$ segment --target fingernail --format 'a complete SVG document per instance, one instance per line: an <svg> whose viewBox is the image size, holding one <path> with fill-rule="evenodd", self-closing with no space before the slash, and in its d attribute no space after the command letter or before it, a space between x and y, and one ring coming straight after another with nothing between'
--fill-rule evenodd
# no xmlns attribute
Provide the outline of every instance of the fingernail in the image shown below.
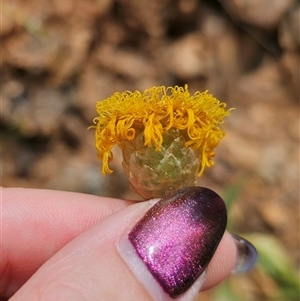
<svg viewBox="0 0 300 301"><path fill-rule="evenodd" d="M119 246L120 253L129 266L146 287L155 300L168 300L165 295L175 298L186 292L192 296L192 300L198 292L205 278L205 270L214 254L226 228L227 214L225 205L221 197L210 189L199 187L187 187L176 191L171 195L158 201L132 229L128 235ZM198 287L193 289L193 285L196 281ZM157 290L157 286L162 289L162 293Z"/></svg>
<svg viewBox="0 0 300 301"><path fill-rule="evenodd" d="M241 273L249 271L254 265L256 261L257 257L258 254L256 249L250 242L243 238L235 234L231 234L235 241L237 248L237 257L236 264L233 270L232 269L232 273Z"/></svg>

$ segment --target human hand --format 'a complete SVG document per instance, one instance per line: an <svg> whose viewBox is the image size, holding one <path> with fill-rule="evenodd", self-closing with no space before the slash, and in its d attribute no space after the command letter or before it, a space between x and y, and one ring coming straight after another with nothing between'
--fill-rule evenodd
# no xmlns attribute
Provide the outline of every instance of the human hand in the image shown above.
<svg viewBox="0 0 300 301"><path fill-rule="evenodd" d="M118 249L121 239L153 205L153 201L138 203L77 193L30 189L12 188L2 188L2 236L1 293L3 300L11 297L10 301L27 300L70 300L74 301L89 300L117 300L121 301L136 300L153 300L145 286L133 273L121 256ZM237 251L236 240L226 231L209 265L202 290L212 287L227 277L236 265ZM192 290L190 294L182 294L176 299L182 301L193 300L197 292ZM161 300L170 300L169 296L163 292Z"/></svg>

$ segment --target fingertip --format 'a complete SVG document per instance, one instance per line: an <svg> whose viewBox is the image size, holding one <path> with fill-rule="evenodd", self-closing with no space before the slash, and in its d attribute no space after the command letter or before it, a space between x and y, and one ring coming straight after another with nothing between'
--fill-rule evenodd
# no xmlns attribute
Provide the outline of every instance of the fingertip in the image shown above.
<svg viewBox="0 0 300 301"><path fill-rule="evenodd" d="M129 232L119 246L120 254L139 281L144 285L154 300L170 300L170 298L178 298L183 301L194 300L202 285L206 275L207 268L221 240L222 244L218 255L213 261L209 282L211 286L219 282L229 274L235 263L235 246L232 238L227 236L223 237L226 225L226 208L221 198L215 193L207 188L197 187L185 187L157 202ZM227 253L228 247L233 253L228 262Z"/></svg>
<svg viewBox="0 0 300 301"><path fill-rule="evenodd" d="M222 239L219 245L213 258L208 267L206 280L201 290L205 290L210 288L216 285L222 281L231 274L231 272L234 268L236 264L237 255L237 251L236 244L233 238L230 233L226 231L224 234Z"/></svg>

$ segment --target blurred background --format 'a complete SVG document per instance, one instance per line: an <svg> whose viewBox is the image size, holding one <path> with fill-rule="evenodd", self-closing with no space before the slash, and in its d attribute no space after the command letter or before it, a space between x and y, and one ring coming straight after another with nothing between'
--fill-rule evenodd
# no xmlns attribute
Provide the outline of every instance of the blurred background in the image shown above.
<svg viewBox="0 0 300 301"><path fill-rule="evenodd" d="M224 197L229 211L229 230L245 236L257 246L260 254L257 266L247 275L234 276L217 288L200 294L200 300L233 301L290 301L299 300L299 97L300 38L299 31L300 6L297 0L126 0L11 0L2 2L1 36L2 40L1 81L1 129L2 185L56 189L131 199L140 199L130 189L122 169L120 151L115 149L114 173L105 177L101 175L101 162L97 159L93 130L87 130L96 115L95 110L96 101L104 99L116 92L143 90L154 85L181 85L188 84L191 92L207 90L235 109L227 119L225 127L227 134L216 151L215 166L206 170L204 175L198 179L198 185L210 187Z"/></svg>

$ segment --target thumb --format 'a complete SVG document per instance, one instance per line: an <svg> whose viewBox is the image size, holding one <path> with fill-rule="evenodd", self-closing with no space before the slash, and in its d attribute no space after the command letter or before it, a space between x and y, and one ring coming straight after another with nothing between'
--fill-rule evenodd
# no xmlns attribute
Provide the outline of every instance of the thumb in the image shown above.
<svg viewBox="0 0 300 301"><path fill-rule="evenodd" d="M69 243L44 264L11 299L11 301L26 300L58 301L117 300L121 301L138 300L175 300L186 301L194 300L205 278L205 288L213 286L226 277L235 266L237 250L234 240L227 232L223 235L225 229L224 220L226 213L223 202L218 195L208 189L197 187L189 187L176 192L173 196L158 201L153 200L132 205L118 211L86 231Z"/></svg>

